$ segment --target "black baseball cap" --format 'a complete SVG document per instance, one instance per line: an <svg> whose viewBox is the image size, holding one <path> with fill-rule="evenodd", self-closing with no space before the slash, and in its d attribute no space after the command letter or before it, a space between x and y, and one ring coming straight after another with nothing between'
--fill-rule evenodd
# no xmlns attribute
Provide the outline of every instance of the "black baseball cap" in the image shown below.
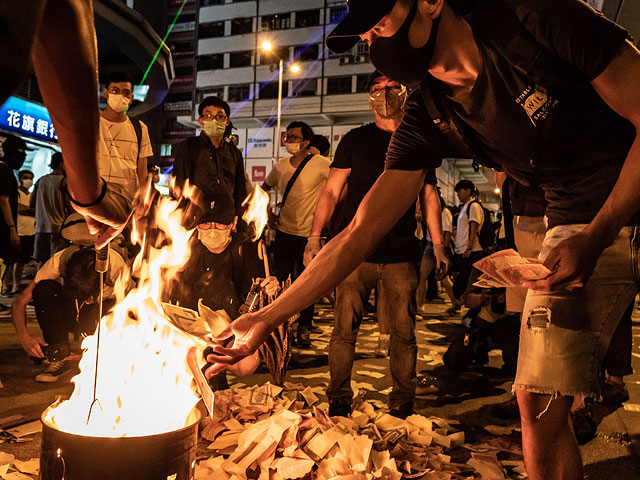
<svg viewBox="0 0 640 480"><path fill-rule="evenodd" d="M360 40L359 35L363 34L370 30L391 11L397 0L348 0L348 13L327 37L326 44L329 49L335 53L343 53L351 49Z"/></svg>
<svg viewBox="0 0 640 480"><path fill-rule="evenodd" d="M3 134L6 138L2 143L2 147L3 151L18 151L16 150L32 151L32 148L28 148L26 142L21 138L15 135L11 134Z"/></svg>

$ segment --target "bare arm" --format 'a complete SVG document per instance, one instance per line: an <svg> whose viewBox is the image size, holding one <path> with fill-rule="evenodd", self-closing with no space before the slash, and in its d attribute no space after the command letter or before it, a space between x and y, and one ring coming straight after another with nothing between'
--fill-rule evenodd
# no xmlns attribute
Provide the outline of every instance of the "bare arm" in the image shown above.
<svg viewBox="0 0 640 480"><path fill-rule="evenodd" d="M522 285L529 288L550 291L572 286L583 286L593 271L597 260L607 246L611 245L621 229L636 211L640 210L640 190L637 186L640 182L640 141L636 135L615 185L605 203L596 216L581 233L562 242L549 253L544 264L554 272L550 276L537 282L529 282ZM603 72L593 80L592 85L606 103L615 111L633 124L637 132L640 127L640 97L637 93L640 89L640 52L628 41Z"/></svg>
<svg viewBox="0 0 640 480"><path fill-rule="evenodd" d="M2 213L3 218L9 230L11 246L15 249L19 248L20 244L19 237L17 231L17 227L14 221L12 214L8 196L0 196L0 209Z"/></svg>
<svg viewBox="0 0 640 480"><path fill-rule="evenodd" d="M323 229L333 214L338 200L350 174L351 169L345 169L331 168L329 174L327 181L318 201L314 215L310 236L320 236Z"/></svg>
<svg viewBox="0 0 640 480"><path fill-rule="evenodd" d="M387 170L380 177L363 200L352 222L323 249L288 290L273 303L256 313L244 315L234 322L220 337L234 335L235 339L231 349L214 347L215 354L208 356L209 361L218 363L206 371L209 376L255 351L266 339L271 331L289 318L329 292L359 265L375 248L379 242L414 202L424 183L424 171Z"/></svg>
<svg viewBox="0 0 640 480"><path fill-rule="evenodd" d="M149 174L147 166L149 159L147 156L142 158L138 158L137 171L138 181L138 185L143 189L146 185L148 180Z"/></svg>
<svg viewBox="0 0 640 480"><path fill-rule="evenodd" d="M464 254L465 257L468 257L473 248L479 240L478 237L479 223L473 221L469 221L469 241L467 250ZM489 221L489 219L485 219L484 221Z"/></svg>
<svg viewBox="0 0 640 480"><path fill-rule="evenodd" d="M433 244L442 245L443 243L442 220L442 213L440 201L436 187L430 184L425 184L420 195L420 202L421 210L426 217L426 222Z"/></svg>
<svg viewBox="0 0 640 480"><path fill-rule="evenodd" d="M14 301L12 308L12 319L17 336L23 348L28 355L39 358L45 357L41 347L48 344L41 338L32 336L27 330L26 311L27 306L32 300L32 295L36 284L33 280L18 297Z"/></svg>

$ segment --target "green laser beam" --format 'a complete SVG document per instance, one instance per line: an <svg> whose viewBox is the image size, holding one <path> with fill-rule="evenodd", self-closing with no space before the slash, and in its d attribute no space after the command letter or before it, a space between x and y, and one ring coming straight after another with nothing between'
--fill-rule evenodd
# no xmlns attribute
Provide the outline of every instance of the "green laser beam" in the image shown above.
<svg viewBox="0 0 640 480"><path fill-rule="evenodd" d="M171 33L178 19L182 12L187 0L183 0L181 5L173 20L168 29L159 47L155 53L150 63L141 80L139 85L143 85L153 65L156 61L162 49L166 44L166 40Z"/></svg>

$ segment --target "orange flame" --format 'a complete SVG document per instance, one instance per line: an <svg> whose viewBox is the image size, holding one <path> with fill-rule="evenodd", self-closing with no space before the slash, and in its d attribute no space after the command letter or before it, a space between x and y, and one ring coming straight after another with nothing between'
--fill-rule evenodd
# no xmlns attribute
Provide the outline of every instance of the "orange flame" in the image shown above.
<svg viewBox="0 0 640 480"><path fill-rule="evenodd" d="M253 224L255 232L254 241L258 240L267 224L268 220L268 212L270 197L268 193L263 190L260 186L256 185L254 191L243 201L242 206L248 205L247 211L243 215L243 220L248 224Z"/></svg>
<svg viewBox="0 0 640 480"><path fill-rule="evenodd" d="M153 435L183 428L199 397L192 384L192 375L187 365L186 354L193 345L203 350L205 345L178 330L165 318L161 305L163 290L166 284L185 263L190 253L189 240L193 232L182 227L180 210L177 201L162 197L157 203L155 221L168 240L168 246L159 249L146 245L149 258L143 259L144 246L149 239L138 228L133 236L142 239L143 248L135 262L140 280L137 287L124 295L130 276L129 272L119 278L116 285L117 301L115 308L100 321L101 331L96 402L88 416L93 397L97 335L87 337L82 344L84 353L80 363L80 374L73 378L75 388L69 400L50 407L45 413L45 421L55 428L73 434L109 437ZM184 190L189 192L192 187L187 186Z"/></svg>

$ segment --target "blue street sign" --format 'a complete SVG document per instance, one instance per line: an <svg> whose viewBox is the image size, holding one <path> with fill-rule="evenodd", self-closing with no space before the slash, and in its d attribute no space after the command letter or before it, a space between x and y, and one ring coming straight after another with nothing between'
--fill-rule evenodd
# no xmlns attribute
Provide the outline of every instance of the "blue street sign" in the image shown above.
<svg viewBox="0 0 640 480"><path fill-rule="evenodd" d="M16 133L23 136L55 143L57 143L57 138L51 119L47 110L44 106L15 97L11 96L7 100L0 108L0 129Z"/></svg>

